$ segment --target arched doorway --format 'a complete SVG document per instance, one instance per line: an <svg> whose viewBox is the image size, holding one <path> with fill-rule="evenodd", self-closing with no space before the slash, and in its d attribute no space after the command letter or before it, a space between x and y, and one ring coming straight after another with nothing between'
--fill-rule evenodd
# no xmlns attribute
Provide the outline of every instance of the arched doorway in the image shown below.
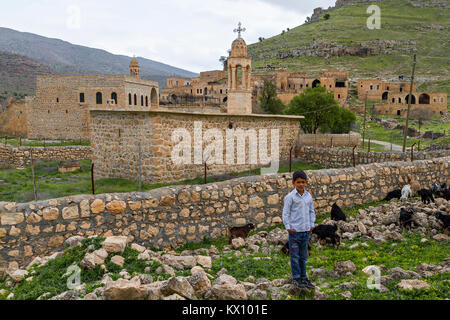
<svg viewBox="0 0 450 320"><path fill-rule="evenodd" d="M430 96L428 94L424 93L419 96L419 104L430 104Z"/></svg>
<svg viewBox="0 0 450 320"><path fill-rule="evenodd" d="M96 95L96 104L102 104L102 94L101 92L97 92Z"/></svg>
<svg viewBox="0 0 450 320"><path fill-rule="evenodd" d="M412 95L411 104L416 104L416 99L414 95ZM405 103L407 104L409 103L409 99L410 95L407 95L405 99Z"/></svg>
<svg viewBox="0 0 450 320"><path fill-rule="evenodd" d="M387 100L388 98L388 92L384 92L382 95L382 100Z"/></svg>
<svg viewBox="0 0 450 320"><path fill-rule="evenodd" d="M316 79L317 80L314 80L312 84L312 88L314 88L321 84L320 80Z"/></svg>

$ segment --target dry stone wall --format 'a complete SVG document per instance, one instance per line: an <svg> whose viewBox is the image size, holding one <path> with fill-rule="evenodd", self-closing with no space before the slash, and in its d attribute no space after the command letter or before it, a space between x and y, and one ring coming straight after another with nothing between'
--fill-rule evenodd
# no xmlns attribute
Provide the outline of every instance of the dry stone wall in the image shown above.
<svg viewBox="0 0 450 320"><path fill-rule="evenodd" d="M92 196L84 195L30 203L0 203L0 268L25 266L31 262L34 257L46 255L63 250L65 239L77 235L86 237L93 235L105 236L118 235L129 236L129 240L150 247L163 248L176 247L188 242L201 241L204 237L215 238L225 235L228 226L255 223L258 229L281 223L282 208L284 198L293 188L291 182L291 174L272 175L245 177L212 184L192 186L176 186L157 189L142 193L108 194ZM395 162L370 164L353 168L307 171L309 178L308 189L314 197L317 214L328 212L335 201L338 205L348 207L379 200L385 197L386 193L405 184L407 175L411 175L424 186L436 182L440 183L449 182L450 174L449 169L450 157L410 162Z"/></svg>
<svg viewBox="0 0 450 320"><path fill-rule="evenodd" d="M92 154L90 146L65 146L61 147L0 147L0 168L23 168L31 164L31 160L30 149L33 153L33 159L60 160L82 160L91 159Z"/></svg>
<svg viewBox="0 0 450 320"><path fill-rule="evenodd" d="M299 146L296 150L296 158L302 162L309 163L331 168L340 168L353 166L353 154L352 150L342 149L338 149L303 146ZM355 165L375 163L380 163L394 161L411 161L411 152L401 153L377 152L359 152L355 151ZM413 160L423 160L450 156L450 150L441 150L424 152L413 152Z"/></svg>

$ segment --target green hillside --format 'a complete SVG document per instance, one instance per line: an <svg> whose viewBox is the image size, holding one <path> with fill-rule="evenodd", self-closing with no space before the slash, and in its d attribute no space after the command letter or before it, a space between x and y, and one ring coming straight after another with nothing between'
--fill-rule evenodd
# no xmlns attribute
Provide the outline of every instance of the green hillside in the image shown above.
<svg viewBox="0 0 450 320"><path fill-rule="evenodd" d="M349 70L350 78L379 77L394 80L400 75L410 76L412 57L416 52L418 61L416 72L419 89L450 92L449 80L450 24L450 10L439 8L416 8L409 2L401 0L388 1L365 3L355 3L338 8L333 8L327 12L331 17L327 20L322 16L318 22L302 25L281 34L248 46L256 73L264 73L281 68L294 72L304 71L316 75L323 70ZM369 16L366 11L370 4L377 4L381 10L381 30L369 30L366 23ZM336 51L347 49L351 53L327 58L319 56L323 46ZM376 52L378 47L382 49L374 55L365 56L358 53L372 50ZM424 1L417 1L429 6L430 1ZM312 56L305 56L309 50Z"/></svg>

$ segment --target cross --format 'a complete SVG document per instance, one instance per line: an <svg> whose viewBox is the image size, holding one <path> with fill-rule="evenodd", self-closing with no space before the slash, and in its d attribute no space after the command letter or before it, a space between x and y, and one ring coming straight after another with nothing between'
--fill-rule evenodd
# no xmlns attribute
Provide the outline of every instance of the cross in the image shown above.
<svg viewBox="0 0 450 320"><path fill-rule="evenodd" d="M242 25L240 21L238 24L238 28L234 30L235 34L237 31L238 35L238 38L241 38L241 32L245 32L246 30L245 28L241 28Z"/></svg>

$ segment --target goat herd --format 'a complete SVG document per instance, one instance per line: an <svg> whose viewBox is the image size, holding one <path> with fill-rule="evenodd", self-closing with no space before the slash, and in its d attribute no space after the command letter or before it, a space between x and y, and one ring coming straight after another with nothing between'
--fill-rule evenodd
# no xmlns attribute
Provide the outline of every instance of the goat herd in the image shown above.
<svg viewBox="0 0 450 320"><path fill-rule="evenodd" d="M395 198L405 202L408 198L416 195L420 196L423 203L427 205L431 201L435 202L434 197L450 200L450 189L445 182L440 186L433 182L431 189L420 189L420 185L415 181L408 181L408 184L401 189L394 190L388 193L384 200L389 201ZM337 225L322 224L317 226L313 229L312 234L317 235L318 239L330 242L336 247L340 244L340 236L336 233L338 229ZM242 227L233 227L229 229L229 243L231 244L232 239L240 237L245 239L251 230L255 228L254 224L250 223ZM411 207L410 209L401 208L398 224L402 228L411 227L414 211ZM340 207L334 202L331 211L331 219L335 221L346 221L347 217ZM450 223L450 215L439 211L434 213L435 217L443 222L445 233ZM280 251L283 253L289 255L289 244L287 241ZM308 250L310 255L311 248L308 244Z"/></svg>

